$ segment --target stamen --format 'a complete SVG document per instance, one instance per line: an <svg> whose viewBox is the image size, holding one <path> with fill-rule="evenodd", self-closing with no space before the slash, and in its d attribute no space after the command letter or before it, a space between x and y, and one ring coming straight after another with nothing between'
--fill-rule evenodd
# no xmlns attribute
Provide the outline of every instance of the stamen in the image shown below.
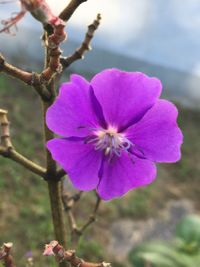
<svg viewBox="0 0 200 267"><path fill-rule="evenodd" d="M91 132L92 132L91 135L86 137L84 141L87 144L93 144L95 150L100 150L104 152L105 156L108 156L111 161L114 155L118 157L120 157L122 153L122 151L125 151L130 157L134 155L139 158L142 159L146 159L145 153L143 152L142 148L134 143L133 143L122 133L118 133L116 129L109 127L111 128L105 129L98 129L90 128Z"/></svg>
<svg viewBox="0 0 200 267"><path fill-rule="evenodd" d="M90 144L88 143L94 144L94 149L103 151L106 156L110 156L108 157L111 158L115 155L119 157L121 156L122 151L128 151L130 148L132 144L124 135L125 134L118 133L116 129L110 127L106 130L102 129L97 129L93 131L93 135L90 136L85 139L85 143Z"/></svg>

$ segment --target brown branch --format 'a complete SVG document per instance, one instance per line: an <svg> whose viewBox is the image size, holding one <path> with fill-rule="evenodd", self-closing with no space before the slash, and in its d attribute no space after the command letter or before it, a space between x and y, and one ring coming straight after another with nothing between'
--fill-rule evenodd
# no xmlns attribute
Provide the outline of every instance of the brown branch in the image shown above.
<svg viewBox="0 0 200 267"><path fill-rule="evenodd" d="M72 238L74 234L79 235L79 231L77 225L76 220L72 211L73 210L68 210L67 215L68 213L68 219L71 230Z"/></svg>
<svg viewBox="0 0 200 267"><path fill-rule="evenodd" d="M39 176L44 178L45 180L47 176L46 172L46 169L42 167L30 160L25 157L12 148L8 149L4 149L6 148L0 146L0 155L10 159L14 161L27 169L35 174L39 175Z"/></svg>
<svg viewBox="0 0 200 267"><path fill-rule="evenodd" d="M12 143L10 137L9 122L7 116L7 111L5 110L0 109L0 127L1 131L0 140L0 155L8 158L18 163L34 173L44 178L46 178L46 170L40 166L23 156L16 151L15 150L12 145Z"/></svg>
<svg viewBox="0 0 200 267"><path fill-rule="evenodd" d="M49 66L44 70L43 70L41 74L32 72L34 73L27 72L16 67L6 62L3 56L0 53L0 72L3 72L21 81L30 86L32 86L45 102L51 99L52 95L50 91L48 91L46 86L52 79L56 74L61 72L62 68L61 64L60 63L60 57L61 51L58 47L54 49L50 49L50 59Z"/></svg>
<svg viewBox="0 0 200 267"><path fill-rule="evenodd" d="M0 72L4 72L11 76L16 78L20 80L29 85L33 84L32 83L32 78L33 74L22 70L18 68L13 66L14 65L9 64L6 62L4 57L0 53Z"/></svg>
<svg viewBox="0 0 200 267"><path fill-rule="evenodd" d="M86 0L71 0L70 2L64 10L60 13L59 17L64 21L68 21L71 17L75 11L79 6L81 4L84 2L88 1Z"/></svg>
<svg viewBox="0 0 200 267"><path fill-rule="evenodd" d="M63 69L65 69L71 65L74 61L81 59L85 58L84 57L85 52L91 50L90 44L95 32L98 28L99 24L100 24L101 16L102 15L98 14L97 17L92 24L88 26L88 30L85 36L84 40L79 48L71 55L65 58L61 58L61 63L63 67Z"/></svg>
<svg viewBox="0 0 200 267"><path fill-rule="evenodd" d="M69 194L64 191L63 180L62 183L62 200L64 208L65 211L67 212L69 223L71 230L71 235L75 237L76 240L78 236L79 238L89 226L96 221L96 218L97 214L101 201L101 200L97 194L96 193L97 200L96 198L96 203L94 209L92 213L89 217L88 219L82 227L78 227L76 222L76 218L74 216L72 209L73 208L75 203L79 201L81 197L83 192L81 191L70 196Z"/></svg>
<svg viewBox="0 0 200 267"><path fill-rule="evenodd" d="M50 94L49 93L46 89L42 80L42 78L40 74L35 73L31 73L20 69L6 62L4 57L3 57L1 53L0 54L0 72L3 72L23 82L28 85L32 86L41 97L45 100L50 98Z"/></svg>
<svg viewBox="0 0 200 267"><path fill-rule="evenodd" d="M64 208L64 209L67 213L68 217L68 220L71 232L71 238L73 242L74 236L76 240L78 235L79 236L80 236L78 227L77 226L76 220L72 211L72 207L73 207L75 203L79 201L83 192L81 191L70 196L69 194L64 192L64 188L63 184L64 180L62 182L62 189L61 187L62 193L62 200Z"/></svg>
<svg viewBox="0 0 200 267"><path fill-rule="evenodd" d="M36 74L30 73L20 70L16 68L11 65L7 64L2 56L0 60L1 64L0 69L9 74L25 82L26 84L34 86L34 87L43 98L44 95L42 91L43 87L42 85L46 85L50 83L54 76L62 71L62 66L60 63L60 59L61 51L59 47L62 42L66 39L66 34L64 29L65 27L65 22L59 17L55 16L47 2L44 0L31 1L21 0L21 9L22 9L21 13L25 14L27 10L31 13L34 18L41 22L47 31L48 26L50 27L50 31L48 31L47 37L45 41L45 46L48 47L49 59L49 63L47 67L43 70L41 74ZM15 25L16 19L14 19L10 26L2 31L7 30L13 25Z"/></svg>
<svg viewBox="0 0 200 267"><path fill-rule="evenodd" d="M48 32L46 35L46 42L45 44L47 48L48 58L48 63L46 67L42 72L40 76L41 76L41 80L47 83L50 83L55 76L56 75L62 72L62 66L60 62L60 56L62 53L61 49L59 47L61 43L65 40L67 35L64 30L65 26L65 25L64 21L57 17L56 17L52 19L51 20L50 25L51 25L53 29L53 33Z"/></svg>
<svg viewBox="0 0 200 267"><path fill-rule="evenodd" d="M69 211L73 207L75 203L79 201L83 193L83 191L79 191L79 192L74 194L71 196L67 193L64 192L63 183L62 185L62 199L65 211Z"/></svg>
<svg viewBox="0 0 200 267"><path fill-rule="evenodd" d="M93 212L90 216L88 220L79 230L79 234L82 235L85 230L93 223L96 221L96 218L98 210L100 206L101 201L100 197L96 194L97 199L96 202L95 207Z"/></svg>
<svg viewBox="0 0 200 267"><path fill-rule="evenodd" d="M87 262L77 256L76 255L75 251L70 250L66 250L56 241L51 241L50 243L45 246L45 249L43 255L48 256L54 255L55 256L57 261L60 262L64 261L68 262L74 267L111 267L111 265L112 264L103 262L101 263L95 263Z"/></svg>
<svg viewBox="0 0 200 267"><path fill-rule="evenodd" d="M1 145L7 148L7 149L12 148L12 144L10 138L9 121L8 122L7 113L9 113L5 110L0 109L0 124L1 128L0 143Z"/></svg>
<svg viewBox="0 0 200 267"><path fill-rule="evenodd" d="M49 54L50 58L49 65L45 70L43 70L40 77L43 82L46 83L50 82L54 76L54 75L59 74L62 70L62 65L60 63L60 59L61 51L59 47L58 47L54 49L49 49Z"/></svg>
<svg viewBox="0 0 200 267"><path fill-rule="evenodd" d="M44 44L47 48L48 52L48 64L45 68L40 75L40 81L48 84L51 82L55 75L59 74L62 70L62 66L60 63L60 56L62 52L59 47L61 43L65 40L67 35L65 29L66 23L60 18L54 14L49 5L47 1L42 0L38 1L24 1L24 5L27 10L32 14L32 16L42 23L45 29L46 33L46 39L44 39Z"/></svg>
<svg viewBox="0 0 200 267"><path fill-rule="evenodd" d="M4 243L4 244L1 249L0 252L0 260L2 260L5 266L6 267L16 267L14 263L13 258L10 254L10 251L13 245L12 243Z"/></svg>
<svg viewBox="0 0 200 267"><path fill-rule="evenodd" d="M70 226L71 235L71 239L72 243L76 243L80 236L81 235L76 222L76 219L73 213L72 208L75 204L75 203L79 201L81 197L83 192L81 191L70 196L69 194L64 191L64 185L63 187L64 179L62 182L62 189L61 187L62 193L62 199L63 205L68 217L69 226Z"/></svg>

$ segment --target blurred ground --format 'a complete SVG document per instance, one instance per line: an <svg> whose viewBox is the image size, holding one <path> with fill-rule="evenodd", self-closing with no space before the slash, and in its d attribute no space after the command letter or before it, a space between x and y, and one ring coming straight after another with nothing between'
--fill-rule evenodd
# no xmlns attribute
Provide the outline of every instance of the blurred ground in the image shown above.
<svg viewBox="0 0 200 267"><path fill-rule="evenodd" d="M200 207L200 191L199 182L200 166L199 162L200 154L200 112L190 109L179 107L180 113L179 120L179 124L184 133L184 144L182 148L182 160L175 164L165 164L159 165L159 170L157 180L150 186L133 191L127 194L124 198L105 203L101 206L100 211L96 225L91 226L81 240L78 252L80 255L91 260L111 259L109 258L117 259L112 250L112 241L111 234L119 233L120 228L122 232L127 233L128 226L127 222L135 222L137 224L146 224L143 229L147 229L149 220L155 219L159 224L164 211L169 210L169 202L177 200L188 213L192 210L198 211ZM11 241L15 244L14 254L19 266L25 266L26 262L25 254L31 250L35 259L35 266L47 266L50 261L41 256L43 245L53 238L47 190L45 182L40 179L8 159L0 158L0 243ZM41 110L39 101L33 90L14 80L5 78L2 74L0 77L0 107L9 110L9 118L11 122L11 133L13 142L17 150L28 157L41 164L44 165L42 138ZM93 192L84 195L83 200L77 207L76 213L79 217L79 223L90 213L94 201ZM134 228L131 226L130 231L133 236ZM187 211L188 203L192 206ZM125 266L116 263L114 266ZM116 232L116 224L120 225ZM120 242L119 238L116 242Z"/></svg>

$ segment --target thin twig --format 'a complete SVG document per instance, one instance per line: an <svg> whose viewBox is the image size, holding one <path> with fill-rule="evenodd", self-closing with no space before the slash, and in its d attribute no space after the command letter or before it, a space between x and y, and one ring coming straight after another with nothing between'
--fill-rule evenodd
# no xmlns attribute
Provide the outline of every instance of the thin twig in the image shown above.
<svg viewBox="0 0 200 267"><path fill-rule="evenodd" d="M83 192L81 191L70 196L69 194L64 191L64 184L63 186L64 181L63 179L62 184L62 188L61 186L62 194L62 200L64 208L65 211L67 212L69 224L71 231L71 237L73 240L73 236L74 234L78 236L79 236L79 230L77 226L76 220L72 211L72 207L73 207L75 203L79 201Z"/></svg>
<svg viewBox="0 0 200 267"><path fill-rule="evenodd" d="M97 199L96 202L95 207L93 212L90 216L88 220L80 229L79 227L79 234L82 235L85 230L93 223L96 221L96 218L98 210L100 206L101 201L100 197L96 194Z"/></svg>
<svg viewBox="0 0 200 267"><path fill-rule="evenodd" d="M88 1L86 0L71 0L70 2L64 10L60 13L59 17L64 21L68 21L75 11L79 6L81 4L84 2Z"/></svg>
<svg viewBox="0 0 200 267"><path fill-rule="evenodd" d="M0 140L0 155L8 158L11 159L16 162L23 166L27 169L40 176L44 178L46 178L46 170L42 167L38 165L32 161L23 156L19 153L13 148L12 143L10 138L9 123L7 116L7 111L5 110L0 109L0 127L1 131Z"/></svg>
<svg viewBox="0 0 200 267"><path fill-rule="evenodd" d="M5 60L5 59L1 53L0 55L0 72L4 72L20 80L29 85L31 85L32 81L32 76L33 74L29 72L24 71L18 68L13 66L14 65L8 64Z"/></svg>
<svg viewBox="0 0 200 267"><path fill-rule="evenodd" d="M61 186L62 194L62 200L64 209L67 214L69 224L71 233L71 239L72 243L76 243L80 236L81 235L78 228L77 224L76 219L72 210L73 207L75 203L77 203L80 199L82 195L83 192L81 191L72 195L69 195L69 193L65 192L64 187L64 180L62 180L62 188Z"/></svg>
<svg viewBox="0 0 200 267"><path fill-rule="evenodd" d="M71 230L72 236L75 232L76 235L79 231L77 225L76 220L72 211L73 210L68 210L68 217L69 223Z"/></svg>
<svg viewBox="0 0 200 267"><path fill-rule="evenodd" d="M69 194L64 191L64 185L63 187L64 179L62 182L62 200L64 208L65 211L67 212L69 223L71 230L71 234L72 238L74 235L75 239L79 238L90 225L96 221L96 218L97 214L101 201L101 200L97 194L96 195L96 201L94 209L92 213L89 217L87 221L80 227L77 226L76 219L73 213L72 208L73 208L75 203L79 201L81 197L83 192L81 191L70 196Z"/></svg>
<svg viewBox="0 0 200 267"><path fill-rule="evenodd" d="M1 146L0 147L0 155L10 159L16 162L24 167L35 174L39 175L39 176L44 178L45 180L46 178L46 169L42 167L30 160L25 157L12 148L10 149L6 149Z"/></svg>
<svg viewBox="0 0 200 267"><path fill-rule="evenodd" d="M62 199L65 211L67 211L71 210L75 203L79 201L83 193L83 191L79 191L79 192L74 194L70 196L70 195L64 192L63 187L62 185Z"/></svg>
<svg viewBox="0 0 200 267"><path fill-rule="evenodd" d="M94 35L94 32L98 29L99 23L100 25L101 16L102 15L98 14L96 19L94 20L92 24L88 26L88 30L86 33L84 40L79 48L71 55L65 58L61 57L61 63L63 67L63 69L65 69L71 65L74 61L81 59L85 58L84 57L85 52L91 50L90 44L92 39Z"/></svg>
<svg viewBox="0 0 200 267"><path fill-rule="evenodd" d="M66 261L70 263L73 267L111 267L111 264L109 263L104 262L100 263L95 263L87 262L80 258L76 255L75 251L71 250L66 250L56 241L51 241L50 243L45 246L45 249L43 255L47 256L51 256L53 255L55 256L57 261L59 262Z"/></svg>

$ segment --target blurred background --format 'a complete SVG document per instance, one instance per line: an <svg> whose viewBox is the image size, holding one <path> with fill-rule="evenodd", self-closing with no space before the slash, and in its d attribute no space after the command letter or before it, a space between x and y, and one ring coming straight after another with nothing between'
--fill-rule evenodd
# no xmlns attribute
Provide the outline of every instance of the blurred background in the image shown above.
<svg viewBox="0 0 200 267"><path fill-rule="evenodd" d="M84 75L89 79L96 73L106 68L114 67L129 71L142 71L149 75L158 77L163 82L163 97L173 100L179 108L179 124L184 133L184 143L182 149L182 160L175 164L162 164L159 168L158 178L153 185L130 192L123 198L102 204L97 224L91 227L81 239L79 246L79 252L82 256L91 259L91 253L96 261L106 257L115 261L116 266L135 266L130 255L132 250L144 241L159 240L163 242L171 242L174 238L174 233L177 223L188 214L198 214L200 206L200 188L199 184L200 168L200 110L200 55L199 51L200 43L200 2L196 0L170 0L166 1L158 0L89 0L79 7L67 25L68 38L62 47L64 56L71 54L80 44L84 37L87 27L95 18L97 13L102 13L102 22L92 42L92 51L86 54L85 59L74 63L67 71L63 80L67 80L70 74L75 72ZM37 265L39 260L43 244L53 238L49 207L45 182L8 160L0 158L0 243L13 241L17 251L16 256L19 263L24 266L26 262L26 251L32 251ZM39 163L44 163L43 153L41 113L40 103L34 92L21 83L1 74L0 79L0 107L9 110L9 116L11 123L12 140L17 150ZM28 70L40 71L42 68L44 53L40 38L42 31L41 25L28 14L17 24L18 28L14 36L4 33L0 34L0 51L10 63ZM86 193L76 210L80 224L90 213L94 200L93 193ZM0 4L0 20L11 17L11 13L20 11L20 4L16 1L12 3ZM48 0L55 13L59 14L69 1L65 0L56 1ZM200 261L195 265L174 265L189 267L200 267ZM150 265L162 267L167 265Z"/></svg>

